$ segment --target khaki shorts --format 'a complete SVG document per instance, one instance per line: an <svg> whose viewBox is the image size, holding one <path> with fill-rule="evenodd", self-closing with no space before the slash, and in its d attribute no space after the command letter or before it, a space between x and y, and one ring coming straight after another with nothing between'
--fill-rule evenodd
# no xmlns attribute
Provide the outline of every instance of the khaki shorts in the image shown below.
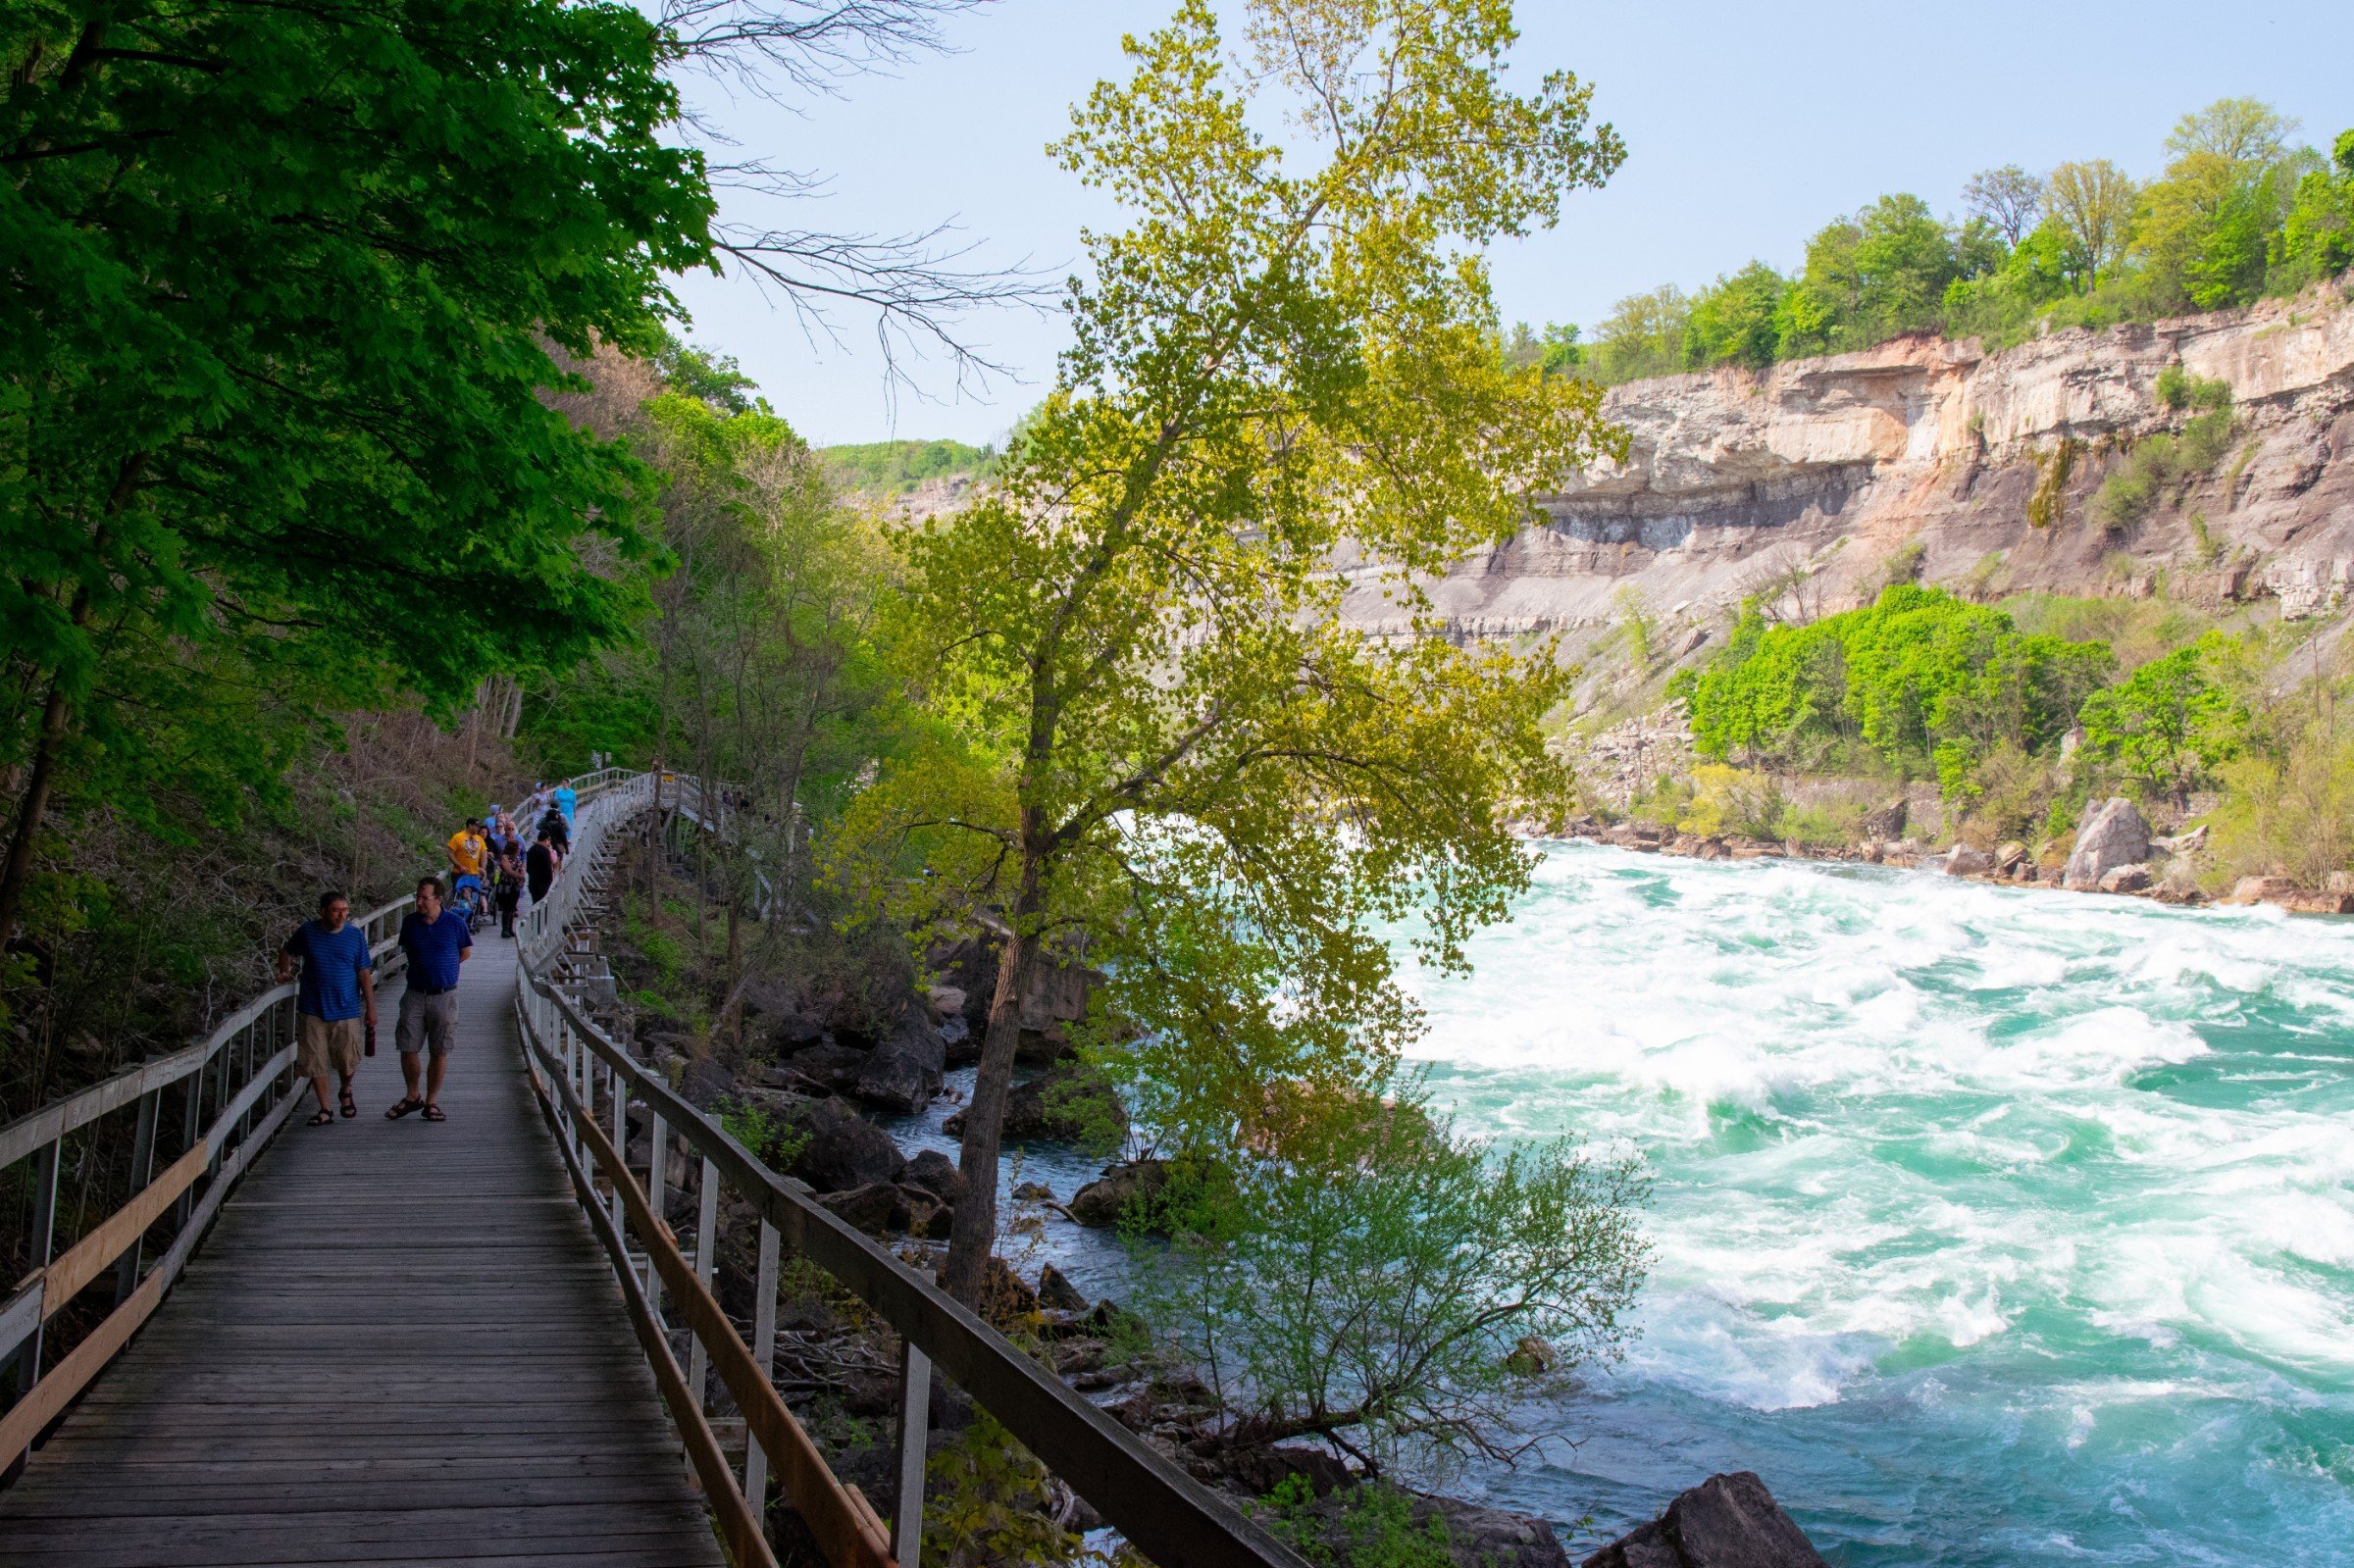
<svg viewBox="0 0 2354 1568"><path fill-rule="evenodd" d="M397 1050L404 1055L426 1051L435 1056L447 1055L454 1045L458 996L455 989L429 995L412 986L404 990L399 1008L395 1037Z"/></svg>
<svg viewBox="0 0 2354 1568"><path fill-rule="evenodd" d="M347 1077L357 1072L362 1054L362 1019L354 1018L331 1021L305 1014L298 1014L295 1073L302 1078L320 1078L335 1072Z"/></svg>

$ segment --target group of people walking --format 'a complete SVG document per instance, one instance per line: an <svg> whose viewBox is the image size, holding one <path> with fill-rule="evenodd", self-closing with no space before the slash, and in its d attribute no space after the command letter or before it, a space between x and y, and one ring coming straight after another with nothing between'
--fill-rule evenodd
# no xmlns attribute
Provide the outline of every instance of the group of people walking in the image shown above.
<svg viewBox="0 0 2354 1568"><path fill-rule="evenodd" d="M449 883L435 875L420 879L396 940L407 961L407 983L400 998L394 1037L404 1079L405 1094L384 1113L389 1121L420 1113L427 1123L447 1120L439 1099L458 1020L457 989L463 964L472 957L474 926L486 896L498 915L501 937L511 940L525 892L535 905L549 894L569 851L577 797L569 784L537 786L519 809L536 827L528 842L516 830L516 817L493 806L481 818L471 818L448 839ZM309 1125L324 1126L359 1115L353 1085L363 1055L375 1055L378 1019L373 955L365 930L351 922L348 896L333 891L320 897L317 918L304 922L287 939L277 956L280 983L298 978L295 1072L310 1081L319 1103ZM340 1085L331 1096L331 1078Z"/></svg>

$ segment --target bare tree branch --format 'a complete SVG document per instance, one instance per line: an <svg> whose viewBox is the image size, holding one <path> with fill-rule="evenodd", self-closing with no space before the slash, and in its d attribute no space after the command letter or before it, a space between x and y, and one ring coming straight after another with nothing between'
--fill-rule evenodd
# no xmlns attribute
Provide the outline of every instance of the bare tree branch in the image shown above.
<svg viewBox="0 0 2354 1568"><path fill-rule="evenodd" d="M899 65L919 56L947 50L941 23L953 16L977 9L991 0L662 0L654 21L672 35L675 53L711 76L770 101L784 102L784 93L835 93L845 77Z"/></svg>

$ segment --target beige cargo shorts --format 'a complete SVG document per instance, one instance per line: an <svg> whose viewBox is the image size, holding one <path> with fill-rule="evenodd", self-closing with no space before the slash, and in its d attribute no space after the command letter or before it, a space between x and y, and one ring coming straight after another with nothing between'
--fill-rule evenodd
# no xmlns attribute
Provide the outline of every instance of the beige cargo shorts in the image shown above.
<svg viewBox="0 0 2354 1568"><path fill-rule="evenodd" d="M306 1014L298 1014L295 1073L302 1078L320 1078L333 1073L348 1076L356 1072L362 1055L363 1026L360 1017L330 1021Z"/></svg>

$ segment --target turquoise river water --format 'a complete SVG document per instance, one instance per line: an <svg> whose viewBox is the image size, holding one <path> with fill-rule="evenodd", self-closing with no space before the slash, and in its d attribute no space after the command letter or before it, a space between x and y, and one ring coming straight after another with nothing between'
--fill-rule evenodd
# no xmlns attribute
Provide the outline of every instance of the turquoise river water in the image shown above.
<svg viewBox="0 0 2354 1568"><path fill-rule="evenodd" d="M1432 1022L1421 1051L1436 1096L1465 1127L1507 1138L1569 1133L1641 1150L1657 1183L1646 1227L1659 1251L1628 1358L1528 1419L1559 1441L1515 1468L1455 1477L1450 1488L1562 1522L1573 1561L1714 1470L1755 1469L1838 1567L2124 1565L2354 1568L2354 919L2289 918L2273 909L2183 911L2130 899L2019 890L1873 868L1776 862L1706 863L1581 844L1552 845L1514 919L1475 939L1471 978L1413 978ZM1103 1235L1053 1222L1043 1244L1091 1293L1126 1293L1126 1258ZM1020 1151L1004 1180L1042 1180L1066 1198L1098 1163L1043 1145ZM909 1145L955 1148L938 1130L947 1103L894 1128Z"/></svg>
<svg viewBox="0 0 2354 1568"><path fill-rule="evenodd" d="M1506 1137L1573 1133L1641 1149L1657 1180L1648 1225L1659 1255L1640 1309L1642 1336L1622 1364L1536 1418L1577 1445L1474 1481L1499 1502L1574 1520L1573 1556L1656 1511L1674 1491L1716 1469L1756 1469L1836 1564L2354 1564L2354 921L2165 908L2137 900L2017 890L1867 867L1688 861L1580 844L1552 846L1515 920L1475 941L1473 978L1416 980L1433 1024L1422 1050L1436 1094L1468 1127Z"/></svg>

